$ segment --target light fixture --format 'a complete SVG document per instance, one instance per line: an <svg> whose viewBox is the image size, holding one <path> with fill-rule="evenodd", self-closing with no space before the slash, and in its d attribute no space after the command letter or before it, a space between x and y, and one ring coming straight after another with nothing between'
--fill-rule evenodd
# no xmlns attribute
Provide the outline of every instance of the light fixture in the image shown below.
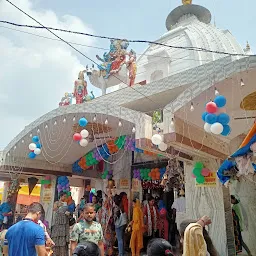
<svg viewBox="0 0 256 256"><path fill-rule="evenodd" d="M171 121L171 126L174 126L174 118L172 118Z"/></svg>
<svg viewBox="0 0 256 256"><path fill-rule="evenodd" d="M136 128L134 126L132 129L132 133L135 133L136 132Z"/></svg>
<svg viewBox="0 0 256 256"><path fill-rule="evenodd" d="M108 119L105 120L105 125L108 125Z"/></svg>
<svg viewBox="0 0 256 256"><path fill-rule="evenodd" d="M14 146L14 150L18 147Z"/></svg>
<svg viewBox="0 0 256 256"><path fill-rule="evenodd" d="M57 125L57 121L56 122L55 120L54 125Z"/></svg>
<svg viewBox="0 0 256 256"><path fill-rule="evenodd" d="M74 116L73 118L73 122L75 122L76 118Z"/></svg>
<svg viewBox="0 0 256 256"><path fill-rule="evenodd" d="M48 129L48 125L46 123L45 128L46 129Z"/></svg>
<svg viewBox="0 0 256 256"><path fill-rule="evenodd" d="M64 118L63 121L63 123L66 123L66 118Z"/></svg>
<svg viewBox="0 0 256 256"><path fill-rule="evenodd" d="M37 131L38 135L40 133L40 129L38 129Z"/></svg>
<svg viewBox="0 0 256 256"><path fill-rule="evenodd" d="M120 127L122 127L122 123L120 119L118 125Z"/></svg>
<svg viewBox="0 0 256 256"><path fill-rule="evenodd" d="M194 106L192 101L191 104L190 111L193 112L194 110Z"/></svg>
<svg viewBox="0 0 256 256"><path fill-rule="evenodd" d="M215 86L215 96L219 95L219 92Z"/></svg>
<svg viewBox="0 0 256 256"><path fill-rule="evenodd" d="M30 135L30 138L32 138L33 134L32 136L32 132Z"/></svg>
<svg viewBox="0 0 256 256"><path fill-rule="evenodd" d="M96 114L93 119L93 122L96 122L97 119Z"/></svg>
<svg viewBox="0 0 256 256"><path fill-rule="evenodd" d="M24 140L20 141L23 143L24 143Z"/></svg>
<svg viewBox="0 0 256 256"><path fill-rule="evenodd" d="M241 77L240 84L242 86L246 85L245 84L242 78Z"/></svg>
<svg viewBox="0 0 256 256"><path fill-rule="evenodd" d="M7 156L10 156L10 153L8 151Z"/></svg>

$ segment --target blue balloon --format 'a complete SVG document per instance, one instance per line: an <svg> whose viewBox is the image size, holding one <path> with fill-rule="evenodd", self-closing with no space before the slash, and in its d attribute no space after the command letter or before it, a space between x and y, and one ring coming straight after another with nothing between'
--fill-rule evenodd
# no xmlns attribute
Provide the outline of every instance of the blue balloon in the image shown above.
<svg viewBox="0 0 256 256"><path fill-rule="evenodd" d="M36 144L37 148L41 149L42 147L43 146L39 143Z"/></svg>
<svg viewBox="0 0 256 256"><path fill-rule="evenodd" d="M39 137L38 136L35 136L32 138L32 142L37 143L39 142Z"/></svg>
<svg viewBox="0 0 256 256"><path fill-rule="evenodd" d="M31 159L35 159L36 158L36 154L34 152L30 152L28 155L29 158Z"/></svg>
<svg viewBox="0 0 256 256"><path fill-rule="evenodd" d="M223 125L223 132L220 134L223 136L227 136L231 133L231 129L229 125Z"/></svg>
<svg viewBox="0 0 256 256"><path fill-rule="evenodd" d="M225 106L226 104L226 98L224 96L220 95L218 97L217 95L215 99L214 100L214 101L218 108L221 108Z"/></svg>
<svg viewBox="0 0 256 256"><path fill-rule="evenodd" d="M228 114L224 113L220 113L217 118L217 121L223 125L227 125L230 121L230 118Z"/></svg>
<svg viewBox="0 0 256 256"><path fill-rule="evenodd" d="M81 127L85 127L88 123L87 119L83 117L83 118L80 119L79 122L78 122Z"/></svg>
<svg viewBox="0 0 256 256"><path fill-rule="evenodd" d="M205 122L209 123L210 124L214 124L217 120L217 116L214 114L208 113L210 114L207 114L205 118Z"/></svg>
<svg viewBox="0 0 256 256"><path fill-rule="evenodd" d="M209 112L204 112L202 115L202 119L205 123L206 119L205 121L206 116L208 113Z"/></svg>

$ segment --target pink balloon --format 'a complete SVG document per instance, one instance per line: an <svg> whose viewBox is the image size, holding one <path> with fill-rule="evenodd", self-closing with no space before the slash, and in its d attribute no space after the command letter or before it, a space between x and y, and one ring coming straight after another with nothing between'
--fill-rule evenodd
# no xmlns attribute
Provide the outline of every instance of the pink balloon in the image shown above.
<svg viewBox="0 0 256 256"><path fill-rule="evenodd" d="M210 170L206 168L203 168L201 172L201 173L204 177L208 177L210 174Z"/></svg>
<svg viewBox="0 0 256 256"><path fill-rule="evenodd" d="M75 141L79 141L83 138L82 137L80 133L75 133L73 136L73 140Z"/></svg>
<svg viewBox="0 0 256 256"><path fill-rule="evenodd" d="M206 111L209 113L215 113L217 110L218 109L216 104L213 102L208 102L206 105Z"/></svg>
<svg viewBox="0 0 256 256"><path fill-rule="evenodd" d="M196 177L192 172L192 178L196 178Z"/></svg>

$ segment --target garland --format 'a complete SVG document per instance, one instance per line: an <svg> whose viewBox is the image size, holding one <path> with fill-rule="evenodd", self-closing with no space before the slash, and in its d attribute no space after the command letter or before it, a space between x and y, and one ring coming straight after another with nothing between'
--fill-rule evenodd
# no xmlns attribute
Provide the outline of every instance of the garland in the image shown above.
<svg viewBox="0 0 256 256"><path fill-rule="evenodd" d="M135 143L135 139L127 136L123 135L114 140L111 140L101 146L96 148L85 155L79 159L72 165L72 169L74 173L81 173L86 170L92 166L97 164L101 161L107 160L110 156L116 154L119 150L124 149L128 151L133 151L139 153L141 153L152 156L156 156L157 154L137 148L136 149Z"/></svg>

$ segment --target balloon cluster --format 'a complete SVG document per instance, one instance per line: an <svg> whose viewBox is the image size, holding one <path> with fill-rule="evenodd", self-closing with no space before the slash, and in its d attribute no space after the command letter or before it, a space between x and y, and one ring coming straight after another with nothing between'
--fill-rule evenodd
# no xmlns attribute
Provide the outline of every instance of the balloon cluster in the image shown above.
<svg viewBox="0 0 256 256"><path fill-rule="evenodd" d="M93 153L93 151L89 152L86 156L86 162L87 166L91 166L96 164L99 162L94 158Z"/></svg>
<svg viewBox="0 0 256 256"><path fill-rule="evenodd" d="M119 149L117 145L116 145L114 140L111 140L107 142L107 146L110 154L114 154L119 151Z"/></svg>
<svg viewBox="0 0 256 256"><path fill-rule="evenodd" d="M141 180L140 170L139 169L135 169L133 172L133 178L136 179Z"/></svg>
<svg viewBox="0 0 256 256"><path fill-rule="evenodd" d="M113 178L113 170L108 170L110 171L106 170L105 170L102 175L101 178L104 179L108 179L108 180Z"/></svg>
<svg viewBox="0 0 256 256"><path fill-rule="evenodd" d="M204 126L204 130L209 133L212 133L216 135L228 136L230 134L231 130L230 125L229 127L230 118L228 114L224 113L222 108L226 105L226 99L223 95L219 95L215 97L214 101L208 102L206 105L206 111L202 114L202 118L205 123Z"/></svg>
<svg viewBox="0 0 256 256"><path fill-rule="evenodd" d="M63 192L67 194L69 196L71 195L70 188L69 180L68 180L67 176L59 176L57 180L57 187L58 193Z"/></svg>
<svg viewBox="0 0 256 256"><path fill-rule="evenodd" d="M101 155L98 151L96 147L93 151L93 156L98 162L102 160L102 156Z"/></svg>
<svg viewBox="0 0 256 256"><path fill-rule="evenodd" d="M151 140L154 145L158 146L158 149L162 151L166 151L168 147L167 144L164 143L163 140L162 136L159 134L154 134L151 139Z"/></svg>
<svg viewBox="0 0 256 256"><path fill-rule="evenodd" d="M144 168L146 169L135 169L133 172L133 177L134 179L150 181L151 180L158 180L162 179L165 172L166 172L166 168L165 167L160 169L158 168L150 169Z"/></svg>
<svg viewBox="0 0 256 256"><path fill-rule="evenodd" d="M31 159L35 159L37 155L40 155L41 154L41 150L42 146L39 141L40 141L39 136L34 136L32 139L32 143L29 144L29 148L30 152L29 151L28 157Z"/></svg>
<svg viewBox="0 0 256 256"><path fill-rule="evenodd" d="M196 178L196 182L199 184L203 184L205 181L205 177L208 177L210 175L211 171L209 169L205 168L204 167L203 163L201 162L196 162L194 166L193 173L193 177Z"/></svg>
<svg viewBox="0 0 256 256"><path fill-rule="evenodd" d="M125 136L121 136L119 137L115 140L115 144L118 148L119 149L124 149L125 143L127 137Z"/></svg>
<svg viewBox="0 0 256 256"><path fill-rule="evenodd" d="M20 188L20 184L18 179L15 179L13 180L9 183L8 192L7 191L8 196L11 196L18 192Z"/></svg>
<svg viewBox="0 0 256 256"><path fill-rule="evenodd" d="M127 135L125 142L125 149L131 151L135 151L135 139L131 137L128 137Z"/></svg>
<svg viewBox="0 0 256 256"><path fill-rule="evenodd" d="M75 133L73 136L73 140L79 143L81 145L79 146L85 147L87 146L89 142L88 141L86 138L89 136L89 132L85 129L84 129L79 133ZM85 118L81 118L78 123L81 127L85 127L88 123L88 122Z"/></svg>
<svg viewBox="0 0 256 256"><path fill-rule="evenodd" d="M41 185L45 186L43 187L45 188L49 188L51 185L51 176L47 175L49 176L44 176L46 177L42 180L41 181Z"/></svg>
<svg viewBox="0 0 256 256"><path fill-rule="evenodd" d="M91 154L91 152L87 153L86 155L82 157L74 163L73 164L72 170L75 172L80 173L95 164L97 164L102 160L107 160L110 156L118 151L117 148L120 150L125 148L125 149L130 151L134 151L138 153L142 153L146 155L152 156L156 156L156 154L155 153L140 149L135 147L135 139L124 135L117 138L114 143L116 145L113 145L113 141L107 143L102 145L102 146L97 148L92 151L92 158L90 155L89 160L88 162L87 159L87 154Z"/></svg>

